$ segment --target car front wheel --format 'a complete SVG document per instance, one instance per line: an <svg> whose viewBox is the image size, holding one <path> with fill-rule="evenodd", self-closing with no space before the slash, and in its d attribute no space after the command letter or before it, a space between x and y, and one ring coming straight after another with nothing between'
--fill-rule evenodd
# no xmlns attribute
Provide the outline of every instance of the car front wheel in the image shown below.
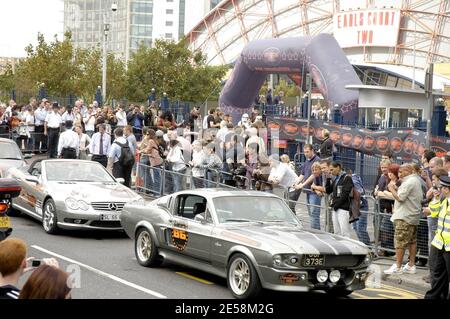
<svg viewBox="0 0 450 319"><path fill-rule="evenodd" d="M53 200L52 199L48 199L45 203L43 212L42 223L44 229L46 233L51 234L56 234L58 231L56 211L56 206Z"/></svg>
<svg viewBox="0 0 450 319"><path fill-rule="evenodd" d="M239 253L234 255L233 255L229 262L227 274L227 278L228 286L232 293L235 298L242 299L252 298L256 297L260 294L262 289L260 281L257 272L249 258L243 254Z"/></svg>
<svg viewBox="0 0 450 319"><path fill-rule="evenodd" d="M137 260L140 265L147 267L152 267L159 266L162 262L162 260L158 254L158 250L151 234L149 230L145 228L138 229L135 239L135 255Z"/></svg>

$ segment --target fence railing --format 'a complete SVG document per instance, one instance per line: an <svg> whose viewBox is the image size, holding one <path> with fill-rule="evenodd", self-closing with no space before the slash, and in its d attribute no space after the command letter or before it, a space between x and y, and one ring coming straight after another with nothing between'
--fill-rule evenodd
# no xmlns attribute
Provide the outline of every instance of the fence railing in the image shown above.
<svg viewBox="0 0 450 319"><path fill-rule="evenodd" d="M254 189L252 179L245 177L245 183L239 186L230 184L227 180L228 176L219 170L209 170L215 173L211 175L205 174L205 177L194 177L189 167L183 172L176 172L169 170L164 166L152 167L138 162L137 169L136 190L157 197L171 194L179 190L205 188L248 189ZM395 252L394 243L394 227L391 219L391 214L380 211L379 200L371 196L365 196L368 202L367 208L362 210L359 220L351 225L351 237L364 243L370 248L377 258L382 252L386 254ZM334 229L332 216L333 212L329 204L329 196L325 194L314 198L312 190L304 189L297 195L292 196L293 192L289 189L271 183L273 190L268 191L281 197L296 214L305 228L313 228L332 233ZM417 254L419 258L428 259L429 237L428 227L426 218L422 218L418 227Z"/></svg>

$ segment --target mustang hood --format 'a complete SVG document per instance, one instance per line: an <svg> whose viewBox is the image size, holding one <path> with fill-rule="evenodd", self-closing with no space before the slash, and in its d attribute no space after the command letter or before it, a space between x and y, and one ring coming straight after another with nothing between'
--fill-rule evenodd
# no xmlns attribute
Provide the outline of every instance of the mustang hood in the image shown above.
<svg viewBox="0 0 450 319"><path fill-rule="evenodd" d="M268 250L275 250L280 253L315 254L345 255L354 254L360 254L364 255L369 252L368 248L363 244L354 240L320 231L285 225L263 224L252 224L234 225L230 227L226 227L226 232L233 233L228 236L234 236L241 239L245 242L250 240L256 243L256 246L261 245L267 245ZM281 249L286 251L277 251Z"/></svg>
<svg viewBox="0 0 450 319"><path fill-rule="evenodd" d="M93 183L87 182L52 182L48 183L50 194L59 194L58 199L62 199L64 200L69 197L73 197L77 199L81 199L89 203L94 202L103 202L107 201L120 202L127 202L132 199L136 199L139 195L128 188L118 183L105 183L97 182Z"/></svg>

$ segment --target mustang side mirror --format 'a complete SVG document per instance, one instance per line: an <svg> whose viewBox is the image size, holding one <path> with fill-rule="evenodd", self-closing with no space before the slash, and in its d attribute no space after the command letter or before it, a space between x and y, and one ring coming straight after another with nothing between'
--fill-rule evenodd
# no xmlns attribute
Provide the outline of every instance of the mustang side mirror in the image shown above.
<svg viewBox="0 0 450 319"><path fill-rule="evenodd" d="M206 224L206 220L204 215L202 214L197 214L196 216L195 214L194 221L202 222L200 223L205 224Z"/></svg>
<svg viewBox="0 0 450 319"><path fill-rule="evenodd" d="M34 176L28 176L30 177L26 177L25 179L27 182L36 183L34 184L39 184L39 180L38 177Z"/></svg>
<svg viewBox="0 0 450 319"><path fill-rule="evenodd" d="M125 183L125 179L123 178L116 178L116 181L121 184L124 184Z"/></svg>

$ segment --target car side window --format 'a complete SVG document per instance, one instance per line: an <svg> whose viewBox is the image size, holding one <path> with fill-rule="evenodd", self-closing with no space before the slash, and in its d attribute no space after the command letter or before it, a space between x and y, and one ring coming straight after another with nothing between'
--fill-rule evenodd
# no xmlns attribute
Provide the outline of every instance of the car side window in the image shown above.
<svg viewBox="0 0 450 319"><path fill-rule="evenodd" d="M206 212L206 200L204 197L195 195L184 195L179 197L177 204L177 215L185 218L194 219L195 215L201 214Z"/></svg>
<svg viewBox="0 0 450 319"><path fill-rule="evenodd" d="M40 177L41 175L41 168L42 170L41 162L37 163L33 166L33 167L30 173L33 176Z"/></svg>

